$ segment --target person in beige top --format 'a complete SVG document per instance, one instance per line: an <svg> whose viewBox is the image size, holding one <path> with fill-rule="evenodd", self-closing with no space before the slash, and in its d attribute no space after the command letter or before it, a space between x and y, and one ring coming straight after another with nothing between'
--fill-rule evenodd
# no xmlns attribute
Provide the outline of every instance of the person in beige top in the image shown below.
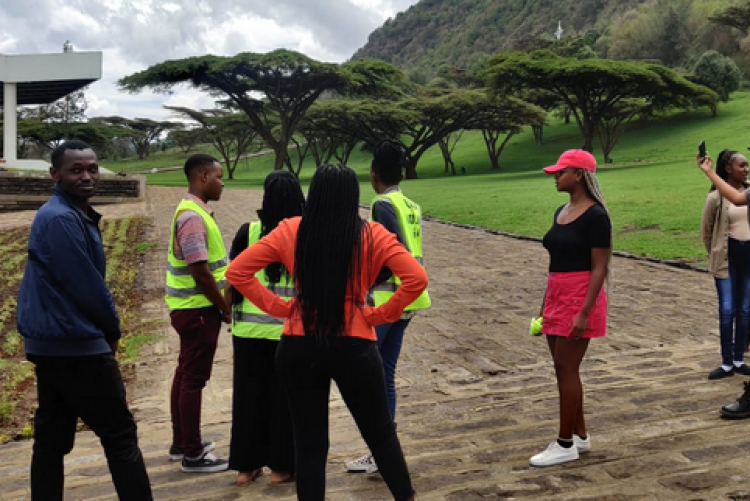
<svg viewBox="0 0 750 501"><path fill-rule="evenodd" d="M735 372L745 375L750 375L750 368L743 361L744 353L748 343L748 329L750 325L750 231L747 209L734 204L712 186L705 203L702 220L702 236L705 247L709 255L709 270L714 276L719 303L720 336L722 365L710 372L708 378L713 380L732 376ZM716 165L716 174L739 193L744 192L747 186L748 160L737 151L725 150L719 154Z"/></svg>

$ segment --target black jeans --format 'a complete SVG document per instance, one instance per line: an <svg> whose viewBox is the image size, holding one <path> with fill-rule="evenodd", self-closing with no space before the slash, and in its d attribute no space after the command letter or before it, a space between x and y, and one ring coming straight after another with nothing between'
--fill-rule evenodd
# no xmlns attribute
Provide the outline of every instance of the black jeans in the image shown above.
<svg viewBox="0 0 750 501"><path fill-rule="evenodd" d="M274 340L245 338L233 336L234 358L234 383L232 403L232 418L229 468L242 472L248 472L267 466L275 471L294 473L294 454L293 435L287 399L276 372L275 361L276 352L279 342Z"/></svg>
<svg viewBox="0 0 750 501"><path fill-rule="evenodd" d="M38 401L34 424L35 430L31 471L31 494L33 501L63 500L64 474L64 458L73 448L78 417L93 430L103 446L116 491L120 500L145 501L153 499L149 480L142 455L138 445L135 421L127 406L124 386L117 361L111 354L88 357L28 357L36 366Z"/></svg>
<svg viewBox="0 0 750 501"><path fill-rule="evenodd" d="M297 496L300 501L322 501L325 497L325 472L329 441L329 404L330 380L334 380L377 464L380 472L396 501L405 501L414 495L409 473L388 407L382 360L375 342L358 338L340 337L323 340L305 337L283 336L277 352L277 368L288 397L293 424L296 455Z"/></svg>

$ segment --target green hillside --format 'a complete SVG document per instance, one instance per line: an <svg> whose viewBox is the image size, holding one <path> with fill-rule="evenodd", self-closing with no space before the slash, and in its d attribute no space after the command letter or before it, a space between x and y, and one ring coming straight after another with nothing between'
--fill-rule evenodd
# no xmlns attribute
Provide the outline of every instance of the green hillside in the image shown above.
<svg viewBox="0 0 750 501"><path fill-rule="evenodd" d="M743 69L749 66L738 49L742 34L738 31L720 27L709 21L709 17L729 6L740 2L732 0L423 0L383 24L371 34L366 45L354 54L353 59L369 57L387 61L404 70L420 84L435 76L439 67L445 64L468 68L480 54L492 54L500 50L535 48L544 40L552 41L559 21L563 29L563 37L588 35L599 56L617 59L657 59L670 66L689 65L705 50L714 49L733 57Z"/></svg>

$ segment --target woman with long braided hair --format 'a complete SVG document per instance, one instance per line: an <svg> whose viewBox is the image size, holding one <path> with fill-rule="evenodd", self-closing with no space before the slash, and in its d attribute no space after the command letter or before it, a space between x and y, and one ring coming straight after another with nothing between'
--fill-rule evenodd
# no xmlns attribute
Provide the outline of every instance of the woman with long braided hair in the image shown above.
<svg viewBox="0 0 750 501"><path fill-rule="evenodd" d="M282 331L283 320L269 316L231 287L233 345L234 353L232 420L229 467L238 471L237 485L246 485L261 475L265 465L271 469L271 485L292 480L294 471L294 451L291 421L286 397L276 374L275 357ZM275 229L282 220L302 215L305 205L304 195L296 177L288 171L276 170L265 178L262 207L258 212L259 221L243 224L235 236L230 252L230 259L236 258L239 254ZM255 277L271 291L285 298L294 297L294 282L288 269L280 262L272 262L256 273Z"/></svg>
<svg viewBox="0 0 750 501"><path fill-rule="evenodd" d="M397 321L406 306L412 303L427 286L427 277L421 265L395 237L380 224L366 221L359 216L359 183L355 173L347 166L323 165L318 168L311 181L304 216L282 221L276 229L237 257L227 271L227 280L252 302L269 315L286 319L276 359L278 372L289 401L296 453L297 496L299 500L322 501L325 497L325 472L328 447L328 405L331 379L335 382L363 437L380 467L380 471L395 500L400 501L415 499L405 460L388 407L382 362L376 344L376 336L373 326ZM294 298L287 302L263 286L254 275L271 262L280 262L293 273L296 290ZM367 306L365 296L383 265L401 279L400 287L388 302L378 307Z"/></svg>
<svg viewBox="0 0 750 501"><path fill-rule="evenodd" d="M596 177L596 161L591 154L583 150L569 150L563 153L555 165L544 168L545 173L554 175L557 190L569 193L569 202L556 210L552 227L544 237L543 244L550 254L547 288L542 309L542 331L546 336L554 364L558 387L560 420L558 439L550 443L546 449L530 459L531 466L549 466L579 459L579 453L590 450L590 441L584 420L583 391L579 370L591 338L605 337L607 317L607 296L605 282L609 277L612 248L612 234L610 217Z"/></svg>

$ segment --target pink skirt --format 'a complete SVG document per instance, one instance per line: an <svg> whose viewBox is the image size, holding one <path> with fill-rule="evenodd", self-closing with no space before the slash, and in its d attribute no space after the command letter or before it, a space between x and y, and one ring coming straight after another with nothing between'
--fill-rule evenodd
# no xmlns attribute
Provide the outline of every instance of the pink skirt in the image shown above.
<svg viewBox="0 0 750 501"><path fill-rule="evenodd" d="M543 334L569 337L572 322L575 316L580 310L586 295L591 275L591 272L549 272L543 315ZM607 299L603 287L599 292L588 317L587 325L582 337L587 338L597 338L604 337L606 333L607 311Z"/></svg>

